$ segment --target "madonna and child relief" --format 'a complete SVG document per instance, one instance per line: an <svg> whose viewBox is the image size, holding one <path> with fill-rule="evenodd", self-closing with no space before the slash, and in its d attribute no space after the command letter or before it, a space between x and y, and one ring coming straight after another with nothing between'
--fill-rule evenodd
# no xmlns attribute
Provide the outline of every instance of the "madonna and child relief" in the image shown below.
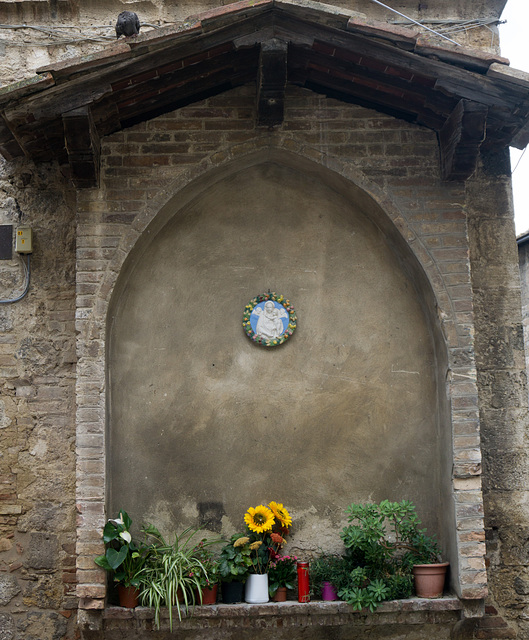
<svg viewBox="0 0 529 640"><path fill-rule="evenodd" d="M270 300L258 304L253 310L250 319L252 328L256 335L268 339L275 339L280 337L285 331L288 325L289 314L282 305L277 302Z"/></svg>

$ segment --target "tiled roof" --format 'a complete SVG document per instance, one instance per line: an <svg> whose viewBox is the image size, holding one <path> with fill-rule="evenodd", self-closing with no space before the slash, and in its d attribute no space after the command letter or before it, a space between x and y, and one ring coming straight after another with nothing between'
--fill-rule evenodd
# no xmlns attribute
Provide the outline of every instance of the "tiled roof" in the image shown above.
<svg viewBox="0 0 529 640"><path fill-rule="evenodd" d="M268 100L267 87L274 86L275 97L287 81L342 100L381 111L438 131L445 158L444 173L447 179L465 179L472 170L480 147L513 145L522 148L529 142L529 74L510 69L505 59L483 51L459 47L408 29L370 20L362 14L306 0L245 0L191 17L180 25L161 28L112 44L91 55L66 60L39 69L36 77L0 89L0 152L8 158L25 154L39 161L54 159L70 164L77 186L92 185L97 179L97 160L100 137L236 86L257 80L258 122L273 126L282 122L282 100ZM75 156L83 156L83 164L76 163ZM457 154L466 161L454 162ZM85 162L91 154L92 167Z"/></svg>

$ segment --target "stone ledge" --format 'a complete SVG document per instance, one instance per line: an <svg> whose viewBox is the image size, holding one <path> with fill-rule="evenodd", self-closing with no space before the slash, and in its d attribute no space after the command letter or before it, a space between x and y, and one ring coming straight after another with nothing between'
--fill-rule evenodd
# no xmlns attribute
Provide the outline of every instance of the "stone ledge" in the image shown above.
<svg viewBox="0 0 529 640"><path fill-rule="evenodd" d="M173 629L201 629L227 627L256 628L341 626L348 625L374 626L389 624L404 624L408 625L453 623L460 619L463 604L456 596L448 596L433 600L414 598L383 602L373 614L367 610L356 611L349 605L342 601L332 602L315 601L308 603L300 603L293 601L278 603L272 602L258 605L240 604L220 604L195 607L193 615L185 616L179 622L176 610L173 607ZM152 609L141 607L130 609L114 606L108 606L102 611L101 629L118 628L133 630L154 631L154 614ZM160 617L160 627L163 630L169 627L168 609L162 609Z"/></svg>

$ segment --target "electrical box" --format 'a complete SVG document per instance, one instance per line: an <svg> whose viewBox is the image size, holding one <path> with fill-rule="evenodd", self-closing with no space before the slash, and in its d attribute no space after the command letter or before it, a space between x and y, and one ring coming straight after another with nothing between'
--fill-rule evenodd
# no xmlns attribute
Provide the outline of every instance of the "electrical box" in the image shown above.
<svg viewBox="0 0 529 640"><path fill-rule="evenodd" d="M21 254L28 254L33 252L32 244L32 229L29 227L18 227L17 229L15 247L15 251Z"/></svg>

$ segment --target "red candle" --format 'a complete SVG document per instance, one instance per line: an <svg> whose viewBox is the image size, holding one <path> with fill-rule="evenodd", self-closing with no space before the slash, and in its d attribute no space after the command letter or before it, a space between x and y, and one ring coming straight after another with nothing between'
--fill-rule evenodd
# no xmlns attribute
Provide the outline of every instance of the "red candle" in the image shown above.
<svg viewBox="0 0 529 640"><path fill-rule="evenodd" d="M309 582L309 562L303 562L299 561L297 564L298 586L298 602L302 602L305 603L310 601Z"/></svg>

